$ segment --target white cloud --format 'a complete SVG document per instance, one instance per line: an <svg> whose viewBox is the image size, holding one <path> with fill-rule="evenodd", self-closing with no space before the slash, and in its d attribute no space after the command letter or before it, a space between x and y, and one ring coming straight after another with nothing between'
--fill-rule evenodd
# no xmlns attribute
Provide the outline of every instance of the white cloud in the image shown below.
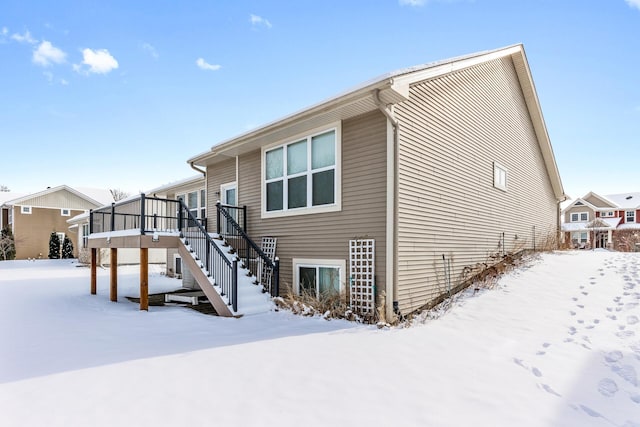
<svg viewBox="0 0 640 427"><path fill-rule="evenodd" d="M415 7L423 6L426 2L426 0L399 0L399 4L402 5L406 5L410 6Z"/></svg>
<svg viewBox="0 0 640 427"><path fill-rule="evenodd" d="M150 54L154 59L160 58L159 57L159 55L156 50L151 44L147 43L143 43L141 46L143 50Z"/></svg>
<svg viewBox="0 0 640 427"><path fill-rule="evenodd" d="M73 69L77 72L82 73L87 73L106 74L119 67L117 60L105 49L99 49L95 50L88 48L82 49L83 57L82 65L83 64L89 68L85 68L80 65L76 64L73 65Z"/></svg>
<svg viewBox="0 0 640 427"><path fill-rule="evenodd" d="M625 0L629 6L633 8L634 7L640 10L640 0Z"/></svg>
<svg viewBox="0 0 640 427"><path fill-rule="evenodd" d="M24 34L14 33L10 38L14 40L21 43L36 44L37 42L38 41L33 38L28 30L26 30ZM3 34L5 34L4 31L7 28L3 28Z"/></svg>
<svg viewBox="0 0 640 427"><path fill-rule="evenodd" d="M44 40L37 48L38 49L34 50L32 59L34 63L45 67L50 65L54 63L59 64L65 62L66 58L66 53L52 45L49 41Z"/></svg>
<svg viewBox="0 0 640 427"><path fill-rule="evenodd" d="M203 58L198 58L196 61L197 66L201 69L204 70L216 71L220 69L222 65L214 64L210 64L206 62Z"/></svg>
<svg viewBox="0 0 640 427"><path fill-rule="evenodd" d="M253 27L255 28L261 26L263 26L267 28L272 28L272 25L268 20L257 15L251 14L250 17L250 21Z"/></svg>

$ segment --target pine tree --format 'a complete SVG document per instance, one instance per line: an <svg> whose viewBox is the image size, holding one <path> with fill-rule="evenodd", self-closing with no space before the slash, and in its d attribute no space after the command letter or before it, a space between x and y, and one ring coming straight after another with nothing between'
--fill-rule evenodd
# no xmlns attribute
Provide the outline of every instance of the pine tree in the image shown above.
<svg viewBox="0 0 640 427"><path fill-rule="evenodd" d="M59 259L60 257L60 246L61 246L59 237L55 231L51 233L49 243L49 251L48 258L51 259Z"/></svg>
<svg viewBox="0 0 640 427"><path fill-rule="evenodd" d="M70 237L65 236L62 247L62 257L63 259L67 259L74 258L74 248L71 239L68 238Z"/></svg>

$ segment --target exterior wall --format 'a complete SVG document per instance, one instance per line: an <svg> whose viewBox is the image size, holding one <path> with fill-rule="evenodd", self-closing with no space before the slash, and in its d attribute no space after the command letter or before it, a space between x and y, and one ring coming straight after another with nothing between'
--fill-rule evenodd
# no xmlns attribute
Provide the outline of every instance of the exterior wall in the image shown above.
<svg viewBox="0 0 640 427"><path fill-rule="evenodd" d="M445 280L443 254L451 261L450 286L455 287L467 277L467 272L479 263L491 263L502 253L533 247L535 241L538 249L548 239L557 236L559 212L557 203L512 61L507 58L486 63L439 78L413 85L410 89L410 100L395 107L400 123L398 198L398 303L402 313L413 311L445 293L449 286ZM493 162L497 162L508 170L506 192L494 187ZM504 250L501 243L504 235Z"/></svg>
<svg viewBox="0 0 640 427"><path fill-rule="evenodd" d="M258 244L263 236L277 237L277 254L281 263L280 288L282 294L293 286L292 258L345 260L348 270L348 240L358 237L374 238L376 242L376 287L379 291L385 289L386 199L386 119L379 111L343 121L342 126L342 210L338 212L311 214L278 218L261 219L261 151L257 150L239 157L238 204L247 206L248 233ZM220 192L220 184L235 181L235 158L208 168L209 220L215 215L216 192Z"/></svg>
<svg viewBox="0 0 640 427"><path fill-rule="evenodd" d="M236 162L235 158L231 158L207 169L207 221L210 233L217 231L217 215L216 204L221 198L221 185L236 181ZM239 189L238 186L236 192L238 196L238 205L248 204L239 196ZM243 174L249 171L243 170Z"/></svg>
<svg viewBox="0 0 640 427"><path fill-rule="evenodd" d="M73 216L78 215L84 212L83 210L71 210L70 216L61 216L61 208L45 208L31 207L32 213L28 214L21 213L21 206L13 206L13 228L16 245L16 259L41 258L47 258L49 250L49 240L50 236L53 231L63 233L71 239L74 244L74 253L77 257L77 247L75 243L77 240L77 231L71 232L66 221Z"/></svg>
<svg viewBox="0 0 640 427"><path fill-rule="evenodd" d="M565 210L564 217L564 222L566 223L570 223L571 221L571 214L574 213L588 213L589 217L588 221L592 221L596 216L594 210L590 208L587 206L574 206L566 211Z"/></svg>
<svg viewBox="0 0 640 427"><path fill-rule="evenodd" d="M608 207L612 208L615 207L610 204L605 202L599 198L593 195L590 196L584 199L587 202L597 207Z"/></svg>

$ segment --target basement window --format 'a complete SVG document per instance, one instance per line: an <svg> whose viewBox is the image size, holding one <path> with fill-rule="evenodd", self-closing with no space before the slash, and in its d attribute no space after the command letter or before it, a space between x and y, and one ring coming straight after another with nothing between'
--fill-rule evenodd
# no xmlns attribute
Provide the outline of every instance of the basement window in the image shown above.
<svg viewBox="0 0 640 427"><path fill-rule="evenodd" d="M295 289L297 294L304 294L316 298L332 295L338 295L344 291L346 263L345 260L298 259L293 258L293 263L295 279Z"/></svg>

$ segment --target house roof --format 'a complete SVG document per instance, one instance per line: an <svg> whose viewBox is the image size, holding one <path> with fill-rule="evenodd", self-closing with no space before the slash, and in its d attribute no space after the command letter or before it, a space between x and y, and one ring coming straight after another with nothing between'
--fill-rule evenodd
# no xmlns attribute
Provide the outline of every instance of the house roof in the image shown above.
<svg viewBox="0 0 640 427"><path fill-rule="evenodd" d="M204 184L205 179L202 174L198 174L190 177L168 183L158 187L145 191L145 194L148 194L161 192L165 192L178 187L194 184L201 182Z"/></svg>
<svg viewBox="0 0 640 427"><path fill-rule="evenodd" d="M518 44L498 49L480 52L394 71L365 82L341 94L275 121L214 145L210 150L197 155L187 160L191 165L208 166L233 157L334 122L378 109L377 95L382 103L388 105L402 102L408 99L410 84L436 78L489 61L505 57L511 57L515 67L556 198L561 201L566 198L533 81L522 44Z"/></svg>
<svg viewBox="0 0 640 427"><path fill-rule="evenodd" d="M595 220L588 222L578 222L562 223L562 231L570 232L573 231L591 231L595 228L601 231L612 230L616 229L617 226L619 229L618 224L621 220L621 218L596 218Z"/></svg>
<svg viewBox="0 0 640 427"><path fill-rule="evenodd" d="M599 208L587 201L582 198L578 198L571 203L562 210L562 213L564 213L570 209L576 206L585 206L593 210L597 210Z"/></svg>
<svg viewBox="0 0 640 427"><path fill-rule="evenodd" d="M585 206L598 211L618 209L636 209L640 208L640 192L634 192L605 195L600 195L593 192L590 192L581 198L577 199L561 211L564 212L575 206L577 202L582 202ZM608 206L597 206L585 200L593 197L600 199L604 203Z"/></svg>
<svg viewBox="0 0 640 427"><path fill-rule="evenodd" d="M36 193L26 194L10 200L6 200L3 204L10 205L18 205L32 199L56 192L65 190L85 200L98 206L101 206L109 204L114 200L109 190L90 188L83 188L79 187L73 188L66 185L61 185L56 187L50 187L45 190Z"/></svg>
<svg viewBox="0 0 640 427"><path fill-rule="evenodd" d="M608 195L603 196L610 200L616 206L622 209L634 209L640 207L640 192L633 192L629 193L624 193Z"/></svg>

